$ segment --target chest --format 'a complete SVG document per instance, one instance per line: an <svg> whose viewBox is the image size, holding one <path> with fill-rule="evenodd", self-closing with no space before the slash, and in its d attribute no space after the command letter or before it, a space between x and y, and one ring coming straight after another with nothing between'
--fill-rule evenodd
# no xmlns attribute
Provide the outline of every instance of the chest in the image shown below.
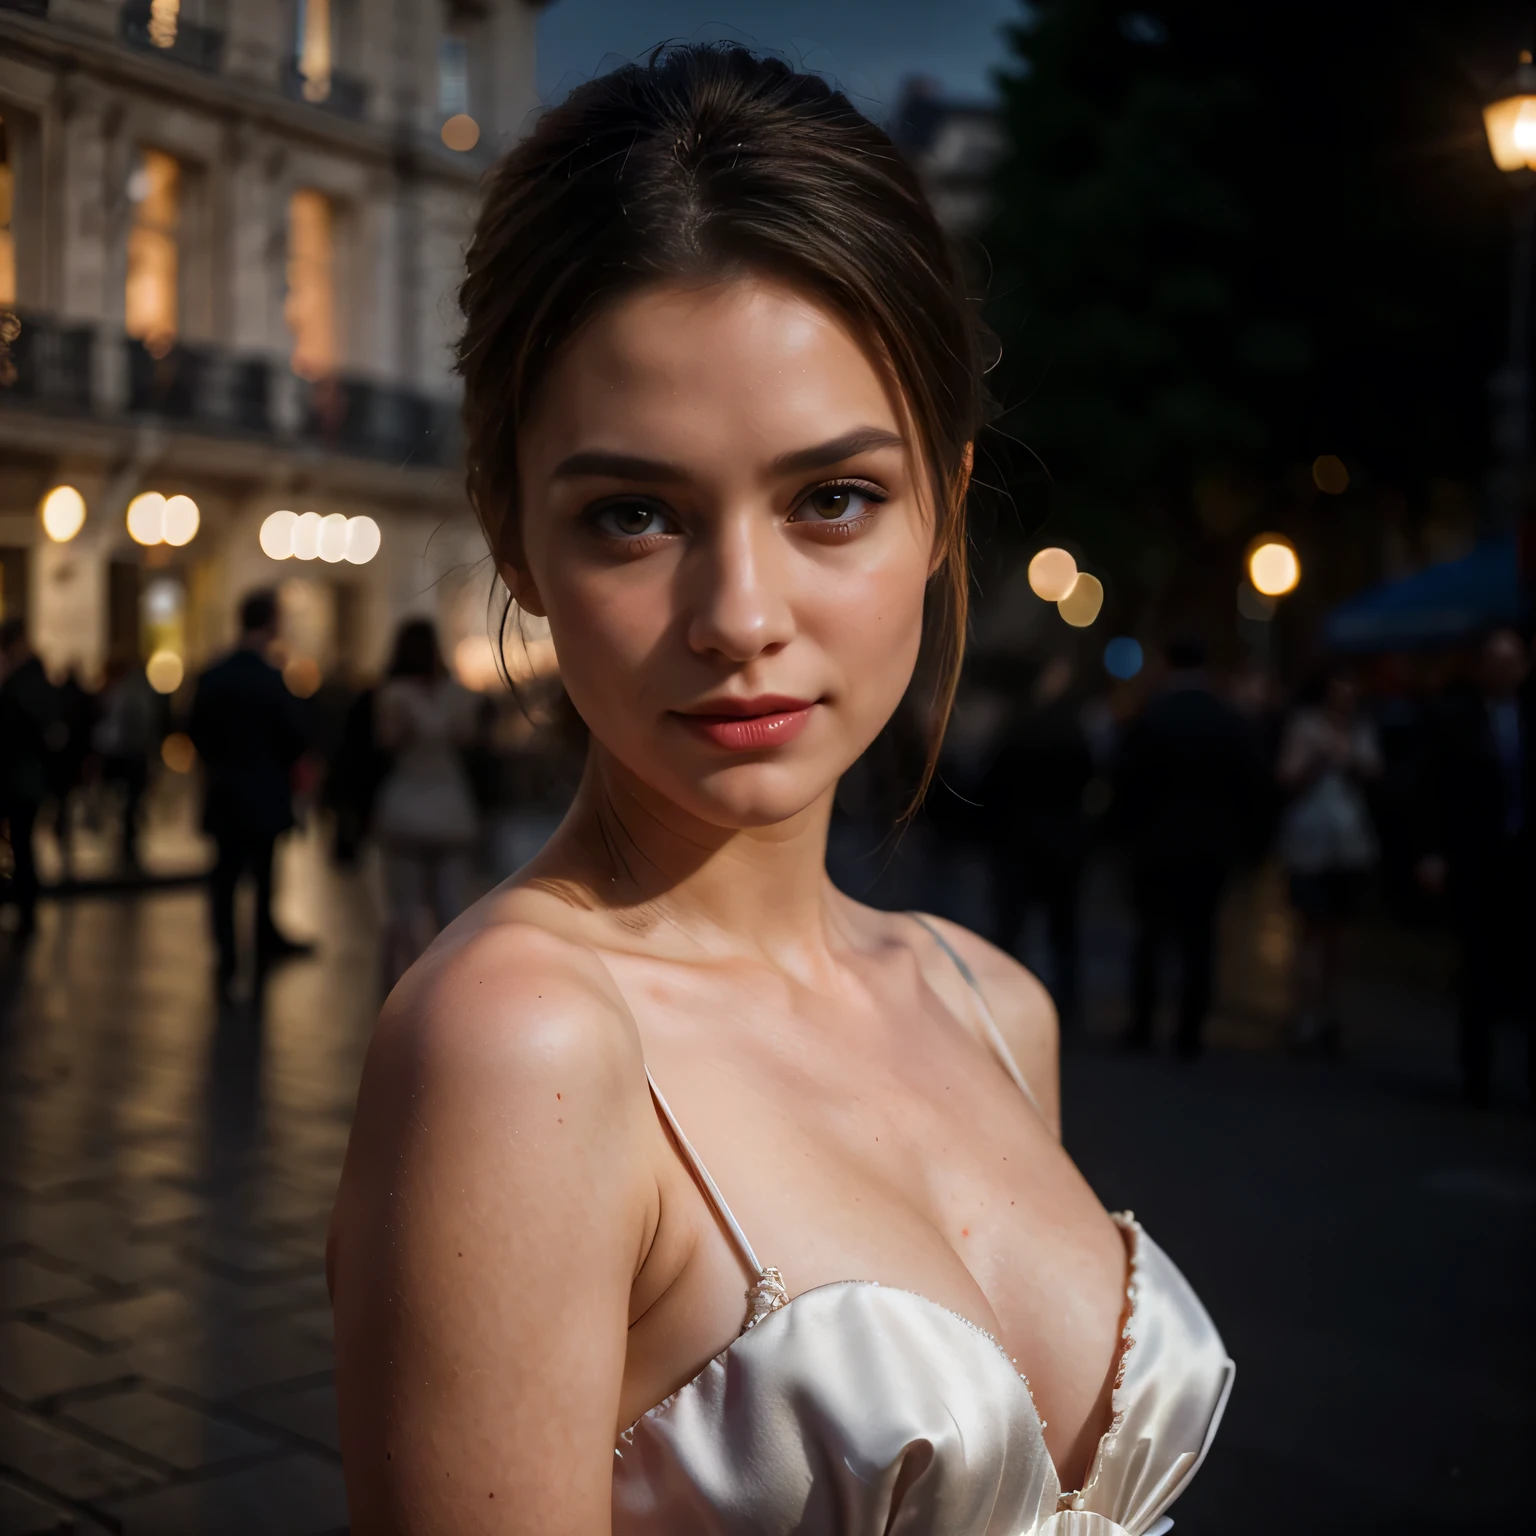
<svg viewBox="0 0 1536 1536"><path fill-rule="evenodd" d="M1113 1345L1125 1285L1123 1246L1098 1202L998 1060L946 1003L916 987L830 1006L817 999L727 987L708 996L656 979L630 992L651 1067L680 1122L764 1264L780 1268L793 1295L848 1279L866 1279L918 1294L993 1334L1046 1382L1062 1368L1097 1387ZM653 1287L658 1305L636 1298L641 1325L631 1333L632 1405L644 1411L732 1338L742 1320L743 1268L713 1213L670 1147L661 1148L662 1221L637 1293Z"/></svg>

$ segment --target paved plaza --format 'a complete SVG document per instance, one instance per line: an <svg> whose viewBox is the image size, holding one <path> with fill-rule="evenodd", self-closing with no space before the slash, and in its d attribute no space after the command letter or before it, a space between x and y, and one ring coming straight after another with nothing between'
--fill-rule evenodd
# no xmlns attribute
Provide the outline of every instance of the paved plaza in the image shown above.
<svg viewBox="0 0 1536 1536"><path fill-rule="evenodd" d="M0 954L0 1536L67 1531L152 1536L312 1536L345 1530L322 1257L324 1228L378 987L374 896L366 874L336 872L305 844L287 854L282 916L290 930L319 938L318 955L275 972L263 993L217 1008L200 889L192 886L51 901L26 956ZM1481 1115L1458 1107L1451 1067L1450 955L1433 935L1368 934L1349 997L1350 1059L1338 1066L1290 1062L1278 1047L1289 931L1263 880L1235 891L1213 1049L1193 1068L1114 1051L1126 934L1109 882L1098 883L1089 907L1090 1003L1086 1038L1067 1042L1066 1139L1106 1201L1135 1209L1204 1295L1240 1365L1227 1426L1178 1516L1178 1536L1354 1535L1509 1530L1533 1506L1532 1298L1536 1293L1536 1196L1532 1116L1519 1104L1513 1042L1502 1066L1503 1107Z"/></svg>

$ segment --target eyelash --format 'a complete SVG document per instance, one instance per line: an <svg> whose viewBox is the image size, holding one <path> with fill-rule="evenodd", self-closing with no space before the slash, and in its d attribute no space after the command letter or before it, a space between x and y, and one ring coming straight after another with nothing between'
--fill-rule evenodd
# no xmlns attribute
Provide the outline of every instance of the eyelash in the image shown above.
<svg viewBox="0 0 1536 1536"><path fill-rule="evenodd" d="M803 527L813 527L834 537L847 537L870 521L874 513L867 510L853 517L838 519L801 519L797 516L817 493L832 491L848 491L877 507L889 500L889 493L873 482L856 478L846 478L821 483L810 488L798 498L790 520ZM630 535L609 532L599 521L605 514L628 508L643 509L670 521L674 515L665 508L644 498L626 498L603 503L588 510L587 521L594 532L610 544L620 546L626 555L637 556L646 553L671 532L652 532Z"/></svg>

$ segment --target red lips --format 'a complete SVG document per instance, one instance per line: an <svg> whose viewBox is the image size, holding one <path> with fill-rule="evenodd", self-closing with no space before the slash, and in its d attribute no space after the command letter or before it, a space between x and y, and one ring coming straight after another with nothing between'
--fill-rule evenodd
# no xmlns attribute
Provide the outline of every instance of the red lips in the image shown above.
<svg viewBox="0 0 1536 1536"><path fill-rule="evenodd" d="M765 695L754 698L709 700L698 710L674 713L674 717L692 732L722 749L741 752L758 751L785 745L794 740L808 724L816 702L779 695Z"/></svg>

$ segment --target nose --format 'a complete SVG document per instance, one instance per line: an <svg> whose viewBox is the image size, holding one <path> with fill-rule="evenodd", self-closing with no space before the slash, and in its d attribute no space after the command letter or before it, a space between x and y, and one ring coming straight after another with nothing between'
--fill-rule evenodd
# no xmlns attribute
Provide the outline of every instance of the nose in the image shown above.
<svg viewBox="0 0 1536 1536"><path fill-rule="evenodd" d="M793 610L789 600L787 564L771 521L751 514L726 516L696 548L687 572L689 605L688 644L697 653L741 665L783 647L794 633Z"/></svg>

